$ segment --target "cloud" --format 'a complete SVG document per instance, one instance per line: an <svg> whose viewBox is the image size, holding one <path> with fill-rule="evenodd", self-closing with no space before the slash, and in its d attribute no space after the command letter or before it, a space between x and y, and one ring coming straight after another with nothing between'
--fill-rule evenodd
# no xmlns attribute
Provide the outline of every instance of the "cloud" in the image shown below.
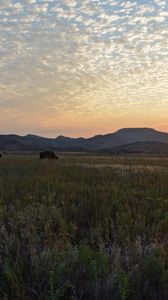
<svg viewBox="0 0 168 300"><path fill-rule="evenodd" d="M52 118L56 115L60 115L68 112L88 114L93 112L110 113L114 110L130 111L151 106L154 100L156 106L167 104L168 94L167 88L168 82L168 32L167 28L168 16L166 1L157 0L153 1L140 1L88 0L82 1L78 0L44 0L10 1L6 0L1 2L1 28L0 49L1 53L0 72L1 84L4 88L0 92L0 107L9 106L13 107L23 113L37 111Z"/></svg>

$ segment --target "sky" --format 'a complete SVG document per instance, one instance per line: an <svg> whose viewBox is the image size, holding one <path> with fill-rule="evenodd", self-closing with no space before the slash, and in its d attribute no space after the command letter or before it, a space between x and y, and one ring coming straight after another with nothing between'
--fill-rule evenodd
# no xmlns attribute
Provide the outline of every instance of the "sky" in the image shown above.
<svg viewBox="0 0 168 300"><path fill-rule="evenodd" d="M168 132L168 0L139 0L135 1L115 0L0 0L0 133L15 133L23 135L29 133L53 137L60 135L75 136L90 136L100 133L108 133L124 127L149 127Z"/></svg>

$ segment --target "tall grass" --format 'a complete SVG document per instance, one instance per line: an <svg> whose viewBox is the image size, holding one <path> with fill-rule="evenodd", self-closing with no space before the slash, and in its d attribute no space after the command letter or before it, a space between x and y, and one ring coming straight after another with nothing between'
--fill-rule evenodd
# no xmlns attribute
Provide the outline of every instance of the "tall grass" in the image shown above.
<svg viewBox="0 0 168 300"><path fill-rule="evenodd" d="M58 161L40 161L35 157L16 157L4 157L0 162L0 299L18 300L39 299L49 300L64 299L78 299L149 300L168 300L168 173L167 160L138 158L131 159L126 157L63 157ZM159 166L163 168L149 169L131 168L137 164ZM115 163L123 165L123 169L114 168L107 166ZM101 168L95 167L102 163L107 165ZM125 164L131 167L124 169Z"/></svg>

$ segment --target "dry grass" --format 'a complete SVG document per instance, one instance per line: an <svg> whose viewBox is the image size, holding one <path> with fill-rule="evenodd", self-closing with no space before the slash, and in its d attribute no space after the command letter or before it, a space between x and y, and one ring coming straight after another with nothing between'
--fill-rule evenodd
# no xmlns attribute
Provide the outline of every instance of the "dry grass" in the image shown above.
<svg viewBox="0 0 168 300"><path fill-rule="evenodd" d="M59 161L40 161L36 155L9 155L0 160L0 236L1 240L0 249L0 299L18 300L37 299L51 300L58 299L85 299L142 300L168 300L168 175L168 158L150 157L135 157L71 155L60 155Z"/></svg>

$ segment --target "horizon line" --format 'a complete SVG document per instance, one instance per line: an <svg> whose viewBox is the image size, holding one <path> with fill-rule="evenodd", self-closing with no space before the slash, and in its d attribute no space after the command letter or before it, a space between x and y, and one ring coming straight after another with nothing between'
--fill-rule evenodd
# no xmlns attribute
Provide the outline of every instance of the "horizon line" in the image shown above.
<svg viewBox="0 0 168 300"><path fill-rule="evenodd" d="M161 131L151 127L123 127L111 132L106 133L102 134L100 133L86 137L80 136L73 137L60 134L57 136L50 137L37 134L29 133L22 135L23 134L11 133L0 133L0 135L7 136L13 135L16 136L24 137L31 136L35 136L48 139L55 139L61 137L75 139L87 139L92 138L98 136L105 136L107 135L114 134L122 130L135 129L147 129L156 131L162 133L167 133L168 135L168 132L164 131Z"/></svg>

